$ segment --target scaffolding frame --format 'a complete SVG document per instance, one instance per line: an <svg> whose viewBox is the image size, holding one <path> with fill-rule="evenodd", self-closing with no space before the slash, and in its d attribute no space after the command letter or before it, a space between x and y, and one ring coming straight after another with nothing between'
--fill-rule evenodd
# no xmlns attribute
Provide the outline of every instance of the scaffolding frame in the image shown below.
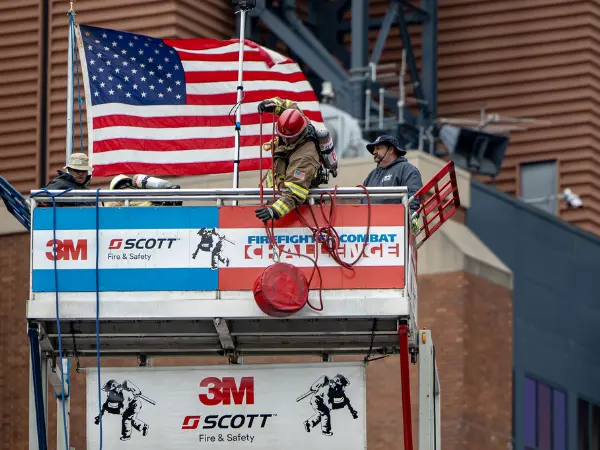
<svg viewBox="0 0 600 450"><path fill-rule="evenodd" d="M379 296L398 296L393 310L372 308L369 314L358 312L354 317L343 311L318 318L308 315L281 319L249 317L225 318L213 315L186 320L163 319L136 321L129 317L102 317L100 324L100 355L137 356L140 364L147 365L153 356L176 355L221 355L229 358L229 363L242 363L242 356L251 354L274 355L290 354L321 355L323 361L331 361L331 355L342 354L400 355L405 448L413 450L409 365L416 362L421 348L417 340L416 310L417 304L416 291L407 287L402 293L392 290ZM71 327L71 332L62 334L63 360L58 359L55 320L51 312L40 306L41 296L32 294L27 307L32 360L30 391L30 449L46 450L38 438L41 422L46 422L48 402L46 387L49 383L57 400L57 411L59 418L70 410L69 373L70 358L96 353L89 307L81 309L84 293L61 293L61 325ZM156 201L205 200L221 205L226 201L241 203L255 202L259 189L234 189L168 190L132 191L69 191L54 200L65 202L94 201L98 195L98 201L117 200L152 199ZM368 188L371 196L399 196L405 206L405 224L409 223L408 195L406 187L387 187L383 188ZM52 202L53 191L33 191L31 202L32 229L35 229L35 209L41 204ZM410 269L409 235L412 229L407 225L404 235L406 281L417 274L407 274ZM210 336L211 344L203 348L196 342L186 346L185 337L191 335L193 328L195 333L204 337ZM338 188L338 196L358 199L366 196L362 188ZM57 424L57 448L64 448L67 442L60 419ZM158 346L142 342L139 347L132 347L131 342L153 334L157 337ZM286 345L268 346L263 338L277 335L285 337ZM326 192L333 193L333 188L312 189L309 197L314 200ZM243 338L262 336L255 344L248 340L245 347L240 345ZM341 291L334 295L348 302L349 291ZM376 295L370 291L366 294L372 303L377 301ZM61 396L63 372L65 399L64 407ZM111 345L111 336L126 338ZM176 329L183 340L172 339ZM122 304L116 306L117 310L129 300L125 294ZM70 303L69 298L82 297L78 302ZM438 450L420 445L419 450ZM221 291L220 300L227 295ZM45 440L45 426L41 438Z"/></svg>

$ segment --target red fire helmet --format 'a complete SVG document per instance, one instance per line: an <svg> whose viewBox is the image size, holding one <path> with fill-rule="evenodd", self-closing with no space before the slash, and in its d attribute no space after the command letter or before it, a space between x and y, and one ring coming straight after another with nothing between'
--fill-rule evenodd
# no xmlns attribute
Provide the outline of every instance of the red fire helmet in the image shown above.
<svg viewBox="0 0 600 450"><path fill-rule="evenodd" d="M277 133L286 141L292 141L298 138L301 133L305 130L308 125L308 120L302 113L294 109L287 109L280 116L277 123Z"/></svg>

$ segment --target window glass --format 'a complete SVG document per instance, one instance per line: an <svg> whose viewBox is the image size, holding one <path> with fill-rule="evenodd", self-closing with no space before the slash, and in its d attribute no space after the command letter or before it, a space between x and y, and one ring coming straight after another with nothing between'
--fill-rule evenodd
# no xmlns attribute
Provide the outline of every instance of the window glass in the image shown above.
<svg viewBox="0 0 600 450"><path fill-rule="evenodd" d="M538 440L539 438L538 447L539 450L552 450L551 443L551 391L549 387L541 383L538 383Z"/></svg>
<svg viewBox="0 0 600 450"><path fill-rule="evenodd" d="M545 161L525 164L520 165L520 196L529 203L552 214L557 214L558 210L558 178L556 161Z"/></svg>
<svg viewBox="0 0 600 450"><path fill-rule="evenodd" d="M537 444L537 392L536 394L537 384L535 380L526 377L524 385L524 443L527 447L536 448Z"/></svg>
<svg viewBox="0 0 600 450"><path fill-rule="evenodd" d="M567 431L566 422L566 394L558 390L553 390L553 415L552 419L553 423L553 446L552 450L567 450L566 435Z"/></svg>

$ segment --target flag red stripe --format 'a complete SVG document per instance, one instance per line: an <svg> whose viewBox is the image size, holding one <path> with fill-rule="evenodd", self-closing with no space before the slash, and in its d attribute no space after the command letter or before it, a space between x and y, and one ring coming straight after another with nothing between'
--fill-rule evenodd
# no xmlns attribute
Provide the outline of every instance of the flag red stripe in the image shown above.
<svg viewBox="0 0 600 450"><path fill-rule="evenodd" d="M171 176L189 176L222 173L229 173L233 172L233 160L225 161L206 163L207 162L188 163L154 164L137 162L100 165L94 163L94 177L98 177L111 176L122 173L128 174L137 173L143 173L148 175ZM260 158L244 160L240 160L239 171L259 170L260 165ZM268 169L270 166L270 158L262 158L263 169Z"/></svg>
<svg viewBox="0 0 600 450"><path fill-rule="evenodd" d="M202 54L186 52L182 50L178 50L177 53L182 61L196 61L219 62L235 62L239 61L239 55L238 51L219 54ZM264 57L258 52L252 51L244 52L244 62L264 62ZM293 60L288 62L278 63L278 65L285 64L294 64Z"/></svg>
<svg viewBox="0 0 600 450"><path fill-rule="evenodd" d="M178 48L190 50L206 50L228 46L238 41L233 39L223 41L215 39L207 38L190 38L188 39L163 39L163 42L167 45Z"/></svg>
<svg viewBox="0 0 600 450"><path fill-rule="evenodd" d="M94 152L99 153L125 149L129 150L152 151L162 151L167 152L171 151L192 150L207 150L230 149L235 147L234 136L224 138L204 138L188 139L166 140L133 139L129 138L100 140L94 143ZM240 144L242 148L250 146L258 146L260 141L260 135L253 135L249 136L241 136ZM263 142L271 139L272 133L266 133L263 136Z"/></svg>
<svg viewBox="0 0 600 450"><path fill-rule="evenodd" d="M226 71L193 71L185 73L185 79L187 83L204 83L233 82L237 82L238 78L238 72L233 70ZM302 72L287 73L263 71L244 71L243 76L243 81L262 81L269 82L276 81L291 82L289 83L306 81L306 78Z"/></svg>
<svg viewBox="0 0 600 450"><path fill-rule="evenodd" d="M196 127L211 127L234 126L231 120L235 120L235 116L233 113L231 119L227 115L205 116L184 116L162 117L144 117L117 114L93 118L93 125L94 129L108 128L114 126L125 126L145 128L173 128ZM260 113L242 114L241 119L242 128L245 125L256 125L260 123ZM321 113L312 111L304 111L305 115L312 121L321 122L323 121ZM272 123L272 114L265 114L263 117L263 123L268 124Z"/></svg>
<svg viewBox="0 0 600 450"><path fill-rule="evenodd" d="M318 102L314 91L297 92L284 90L261 90L255 91L244 92L243 102L259 102L266 99L278 96L296 102ZM202 95L187 94L187 105L235 105L237 101L237 92L224 94Z"/></svg>

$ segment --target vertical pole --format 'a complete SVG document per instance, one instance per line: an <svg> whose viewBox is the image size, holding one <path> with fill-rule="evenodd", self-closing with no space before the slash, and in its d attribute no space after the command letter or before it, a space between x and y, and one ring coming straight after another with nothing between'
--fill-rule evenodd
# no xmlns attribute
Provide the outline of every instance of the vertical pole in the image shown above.
<svg viewBox="0 0 600 450"><path fill-rule="evenodd" d="M29 374L29 450L39 450L39 442L37 418L37 408L35 396L34 373L34 366L32 358L34 358L34 353L30 349Z"/></svg>
<svg viewBox="0 0 600 450"><path fill-rule="evenodd" d="M68 160L73 151L73 125L74 93L73 70L73 57L75 36L74 23L74 12L72 8L72 1L71 3L71 7L68 13L69 19L68 49L67 90L67 121L66 144L66 164L68 164Z"/></svg>
<svg viewBox="0 0 600 450"><path fill-rule="evenodd" d="M240 9L240 38L239 43L240 47L239 52L238 75L236 121L235 128L235 144L234 171L233 188L239 188L239 171L240 155L241 135L240 137L241 129L241 105L243 93L243 72L245 31L246 13L246 9Z"/></svg>
<svg viewBox="0 0 600 450"><path fill-rule="evenodd" d="M402 52L401 64L401 68L399 74L399 87L398 110L398 121L400 126L404 125L405 121L404 118L405 96L406 98L405 86L406 64L406 49L403 49Z"/></svg>
<svg viewBox="0 0 600 450"><path fill-rule="evenodd" d="M357 69L365 68L368 58L368 14L369 0L351 0L351 9L352 13L351 20L351 69ZM351 86L352 96L352 115L359 120L363 112L362 94L363 94L365 85L363 80L358 80Z"/></svg>
<svg viewBox="0 0 600 450"><path fill-rule="evenodd" d="M60 370L62 370L63 375L65 396L64 407L63 406L60 390L55 390L55 394L57 405L57 450L68 449L70 430L70 362L68 358L62 358ZM63 413L66 417L66 425L63 419ZM59 374L59 381L61 378Z"/></svg>
<svg viewBox="0 0 600 450"><path fill-rule="evenodd" d="M438 44L438 0L421 0L421 8L428 14L422 25L422 62L421 73L424 99L427 103L429 115L426 119L425 127L429 127L433 120L437 119L437 90L438 58L437 54Z"/></svg>
<svg viewBox="0 0 600 450"><path fill-rule="evenodd" d="M436 412L435 408L436 404L435 381L436 383L435 364L433 351L433 347L431 343L431 332L428 330L420 330L418 340L419 351L418 382L419 417L418 424L418 446L419 450L436 450Z"/></svg>
<svg viewBox="0 0 600 450"><path fill-rule="evenodd" d="M401 383L402 405L403 422L404 446L404 450L414 450L413 446L412 425L411 395L410 388L410 378L409 369L410 359L408 337L408 325L398 325L399 343L400 367Z"/></svg>
<svg viewBox="0 0 600 450"><path fill-rule="evenodd" d="M385 88L381 87L380 89L379 87L379 128L381 131L384 127L384 104L385 92Z"/></svg>
<svg viewBox="0 0 600 450"><path fill-rule="evenodd" d="M29 450L47 450L47 445L46 431L47 427L47 371L45 358L41 355L39 343L39 333L37 329L31 328L28 331L30 343L30 361L29 412Z"/></svg>

